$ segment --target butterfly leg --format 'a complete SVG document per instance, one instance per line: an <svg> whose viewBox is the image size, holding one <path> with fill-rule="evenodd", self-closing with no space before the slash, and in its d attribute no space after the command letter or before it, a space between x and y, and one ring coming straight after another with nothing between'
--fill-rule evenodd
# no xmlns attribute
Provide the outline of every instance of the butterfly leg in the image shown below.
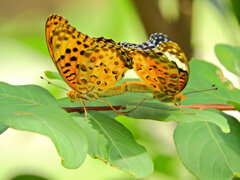
<svg viewBox="0 0 240 180"><path fill-rule="evenodd" d="M84 121L88 120L87 119L87 112L86 107L84 103L83 98L82 100L79 96L78 98L78 93L75 92L77 91L70 91L67 95L72 102L76 101L76 100L80 101L84 110L85 116Z"/></svg>
<svg viewBox="0 0 240 180"><path fill-rule="evenodd" d="M123 94L127 92L131 92L148 93L153 93L154 91L147 86L147 85L142 82L136 81L132 81L128 82L124 82L122 85L116 86L115 86L109 89L106 94L113 96L114 95L118 95ZM145 98L137 104L134 108L128 111L122 113L124 113L125 114L135 110L146 100L153 100L153 98Z"/></svg>
<svg viewBox="0 0 240 180"><path fill-rule="evenodd" d="M137 81L133 81L127 82L125 81L124 83L120 85L114 86L106 91L100 96L110 96L119 95L123 94L127 92L132 92L149 93L153 93L154 91L150 89L147 85L142 82ZM125 114L137 109L145 100L151 100L154 98L145 98L132 109L126 112L121 113L113 108L110 104L111 103L107 104L118 114L123 115L123 113Z"/></svg>
<svg viewBox="0 0 240 180"><path fill-rule="evenodd" d="M114 112L120 115L124 115L124 114L118 111L106 100L104 96L111 96L124 94L127 90L127 85L126 80L124 83L120 85L116 85L108 89L108 90L101 94L101 95L105 100L105 102L100 100L97 101L104 103L108 105L112 108Z"/></svg>
<svg viewBox="0 0 240 180"><path fill-rule="evenodd" d="M135 110L146 100L152 100L155 98L143 98L135 107L127 111L123 112L125 114L129 113Z"/></svg>
<svg viewBox="0 0 240 180"><path fill-rule="evenodd" d="M107 98L103 97L105 100L106 101L102 101L98 99L95 99L100 102L108 105L116 114L120 115L124 115L124 114L115 109L106 99Z"/></svg>
<svg viewBox="0 0 240 180"><path fill-rule="evenodd" d="M85 117L84 119L85 123L87 119L87 112L86 107L82 99L80 99L80 101L84 110Z"/></svg>
<svg viewBox="0 0 240 180"><path fill-rule="evenodd" d="M174 100L173 102L175 105L176 106L183 112L187 114L188 114L192 115L196 113L190 113L182 109L182 108L179 104L179 103Z"/></svg>
<svg viewBox="0 0 240 180"><path fill-rule="evenodd" d="M143 82L137 81L131 81L127 82L127 92L132 92L147 93L153 93L154 91L148 86ZM150 98L145 98L140 101L134 108L128 111L127 111L123 113L128 113L135 110L146 100L151 100L155 99L152 97L148 97Z"/></svg>

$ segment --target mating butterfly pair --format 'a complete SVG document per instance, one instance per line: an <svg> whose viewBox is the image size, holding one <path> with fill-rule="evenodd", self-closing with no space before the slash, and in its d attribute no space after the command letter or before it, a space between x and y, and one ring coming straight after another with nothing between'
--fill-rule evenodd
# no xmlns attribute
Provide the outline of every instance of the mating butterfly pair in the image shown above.
<svg viewBox="0 0 240 180"><path fill-rule="evenodd" d="M152 93L154 98L164 102L174 102L187 83L189 72L189 63L184 53L178 45L170 40L165 34L153 34L148 41L139 45L128 43L120 43L116 44L113 40L102 38L92 38L77 31L74 27L70 25L66 19L56 15L52 15L47 19L46 26L46 34L47 44L51 57L59 72L65 81L73 90L68 93L68 97L72 100L88 101L97 100L101 97L124 94L126 92L135 92ZM130 69L134 69L141 81L136 81L125 82L119 86L115 84L124 77L124 73Z"/></svg>

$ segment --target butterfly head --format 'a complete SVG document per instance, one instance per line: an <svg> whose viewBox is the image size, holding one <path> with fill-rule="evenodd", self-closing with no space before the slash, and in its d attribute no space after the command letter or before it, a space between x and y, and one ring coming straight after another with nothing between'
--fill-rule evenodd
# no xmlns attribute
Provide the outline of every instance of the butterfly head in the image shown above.
<svg viewBox="0 0 240 180"><path fill-rule="evenodd" d="M69 92L68 91L67 95L69 99L73 102L74 101L82 101L80 100L90 101L98 99L98 97L96 93L90 93L92 92L84 93L80 93L74 90L73 90Z"/></svg>
<svg viewBox="0 0 240 180"><path fill-rule="evenodd" d="M173 102L176 104L180 105L183 100L187 98L186 95L185 97L183 93L180 93L176 95L175 95L174 99L175 98Z"/></svg>

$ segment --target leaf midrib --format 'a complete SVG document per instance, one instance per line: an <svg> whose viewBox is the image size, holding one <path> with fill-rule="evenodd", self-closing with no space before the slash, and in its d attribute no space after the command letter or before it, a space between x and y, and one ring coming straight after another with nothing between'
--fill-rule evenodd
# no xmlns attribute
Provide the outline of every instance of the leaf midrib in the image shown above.
<svg viewBox="0 0 240 180"><path fill-rule="evenodd" d="M212 138L217 146L217 147L222 155L227 165L232 173L234 173L233 169L231 167L229 162L228 161L227 157L226 157L224 152L217 140L212 131L210 126L208 122L205 122L206 126L207 127Z"/></svg>
<svg viewBox="0 0 240 180"><path fill-rule="evenodd" d="M122 154L118 147L117 146L114 141L109 134L105 131L104 127L101 126L101 125L92 115L88 114L88 115L92 116L91 117L101 129L103 131L107 137L112 143L114 147L115 147L119 154L125 162L129 168L131 167L126 159Z"/></svg>
<svg viewBox="0 0 240 180"><path fill-rule="evenodd" d="M42 106L43 104L38 103L34 101L27 99L16 96L14 96L6 94L0 94L0 96L11 98L12 98L23 101L30 103L35 105Z"/></svg>

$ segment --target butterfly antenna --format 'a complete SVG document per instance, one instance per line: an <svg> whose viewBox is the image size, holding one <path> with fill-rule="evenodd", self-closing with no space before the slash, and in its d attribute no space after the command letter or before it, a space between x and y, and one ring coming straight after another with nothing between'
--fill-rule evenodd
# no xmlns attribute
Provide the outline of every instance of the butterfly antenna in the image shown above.
<svg viewBox="0 0 240 180"><path fill-rule="evenodd" d="M71 91L67 89L56 84L51 82L45 78L41 76L39 77L47 82L47 83L52 85L58 88L66 90L67 92Z"/></svg>
<svg viewBox="0 0 240 180"><path fill-rule="evenodd" d="M218 88L214 86L216 85L214 83L213 85L202 88L195 90L193 90L182 94L184 95L197 92L203 92L207 91L218 90ZM214 87L215 87L215 88L211 88Z"/></svg>

